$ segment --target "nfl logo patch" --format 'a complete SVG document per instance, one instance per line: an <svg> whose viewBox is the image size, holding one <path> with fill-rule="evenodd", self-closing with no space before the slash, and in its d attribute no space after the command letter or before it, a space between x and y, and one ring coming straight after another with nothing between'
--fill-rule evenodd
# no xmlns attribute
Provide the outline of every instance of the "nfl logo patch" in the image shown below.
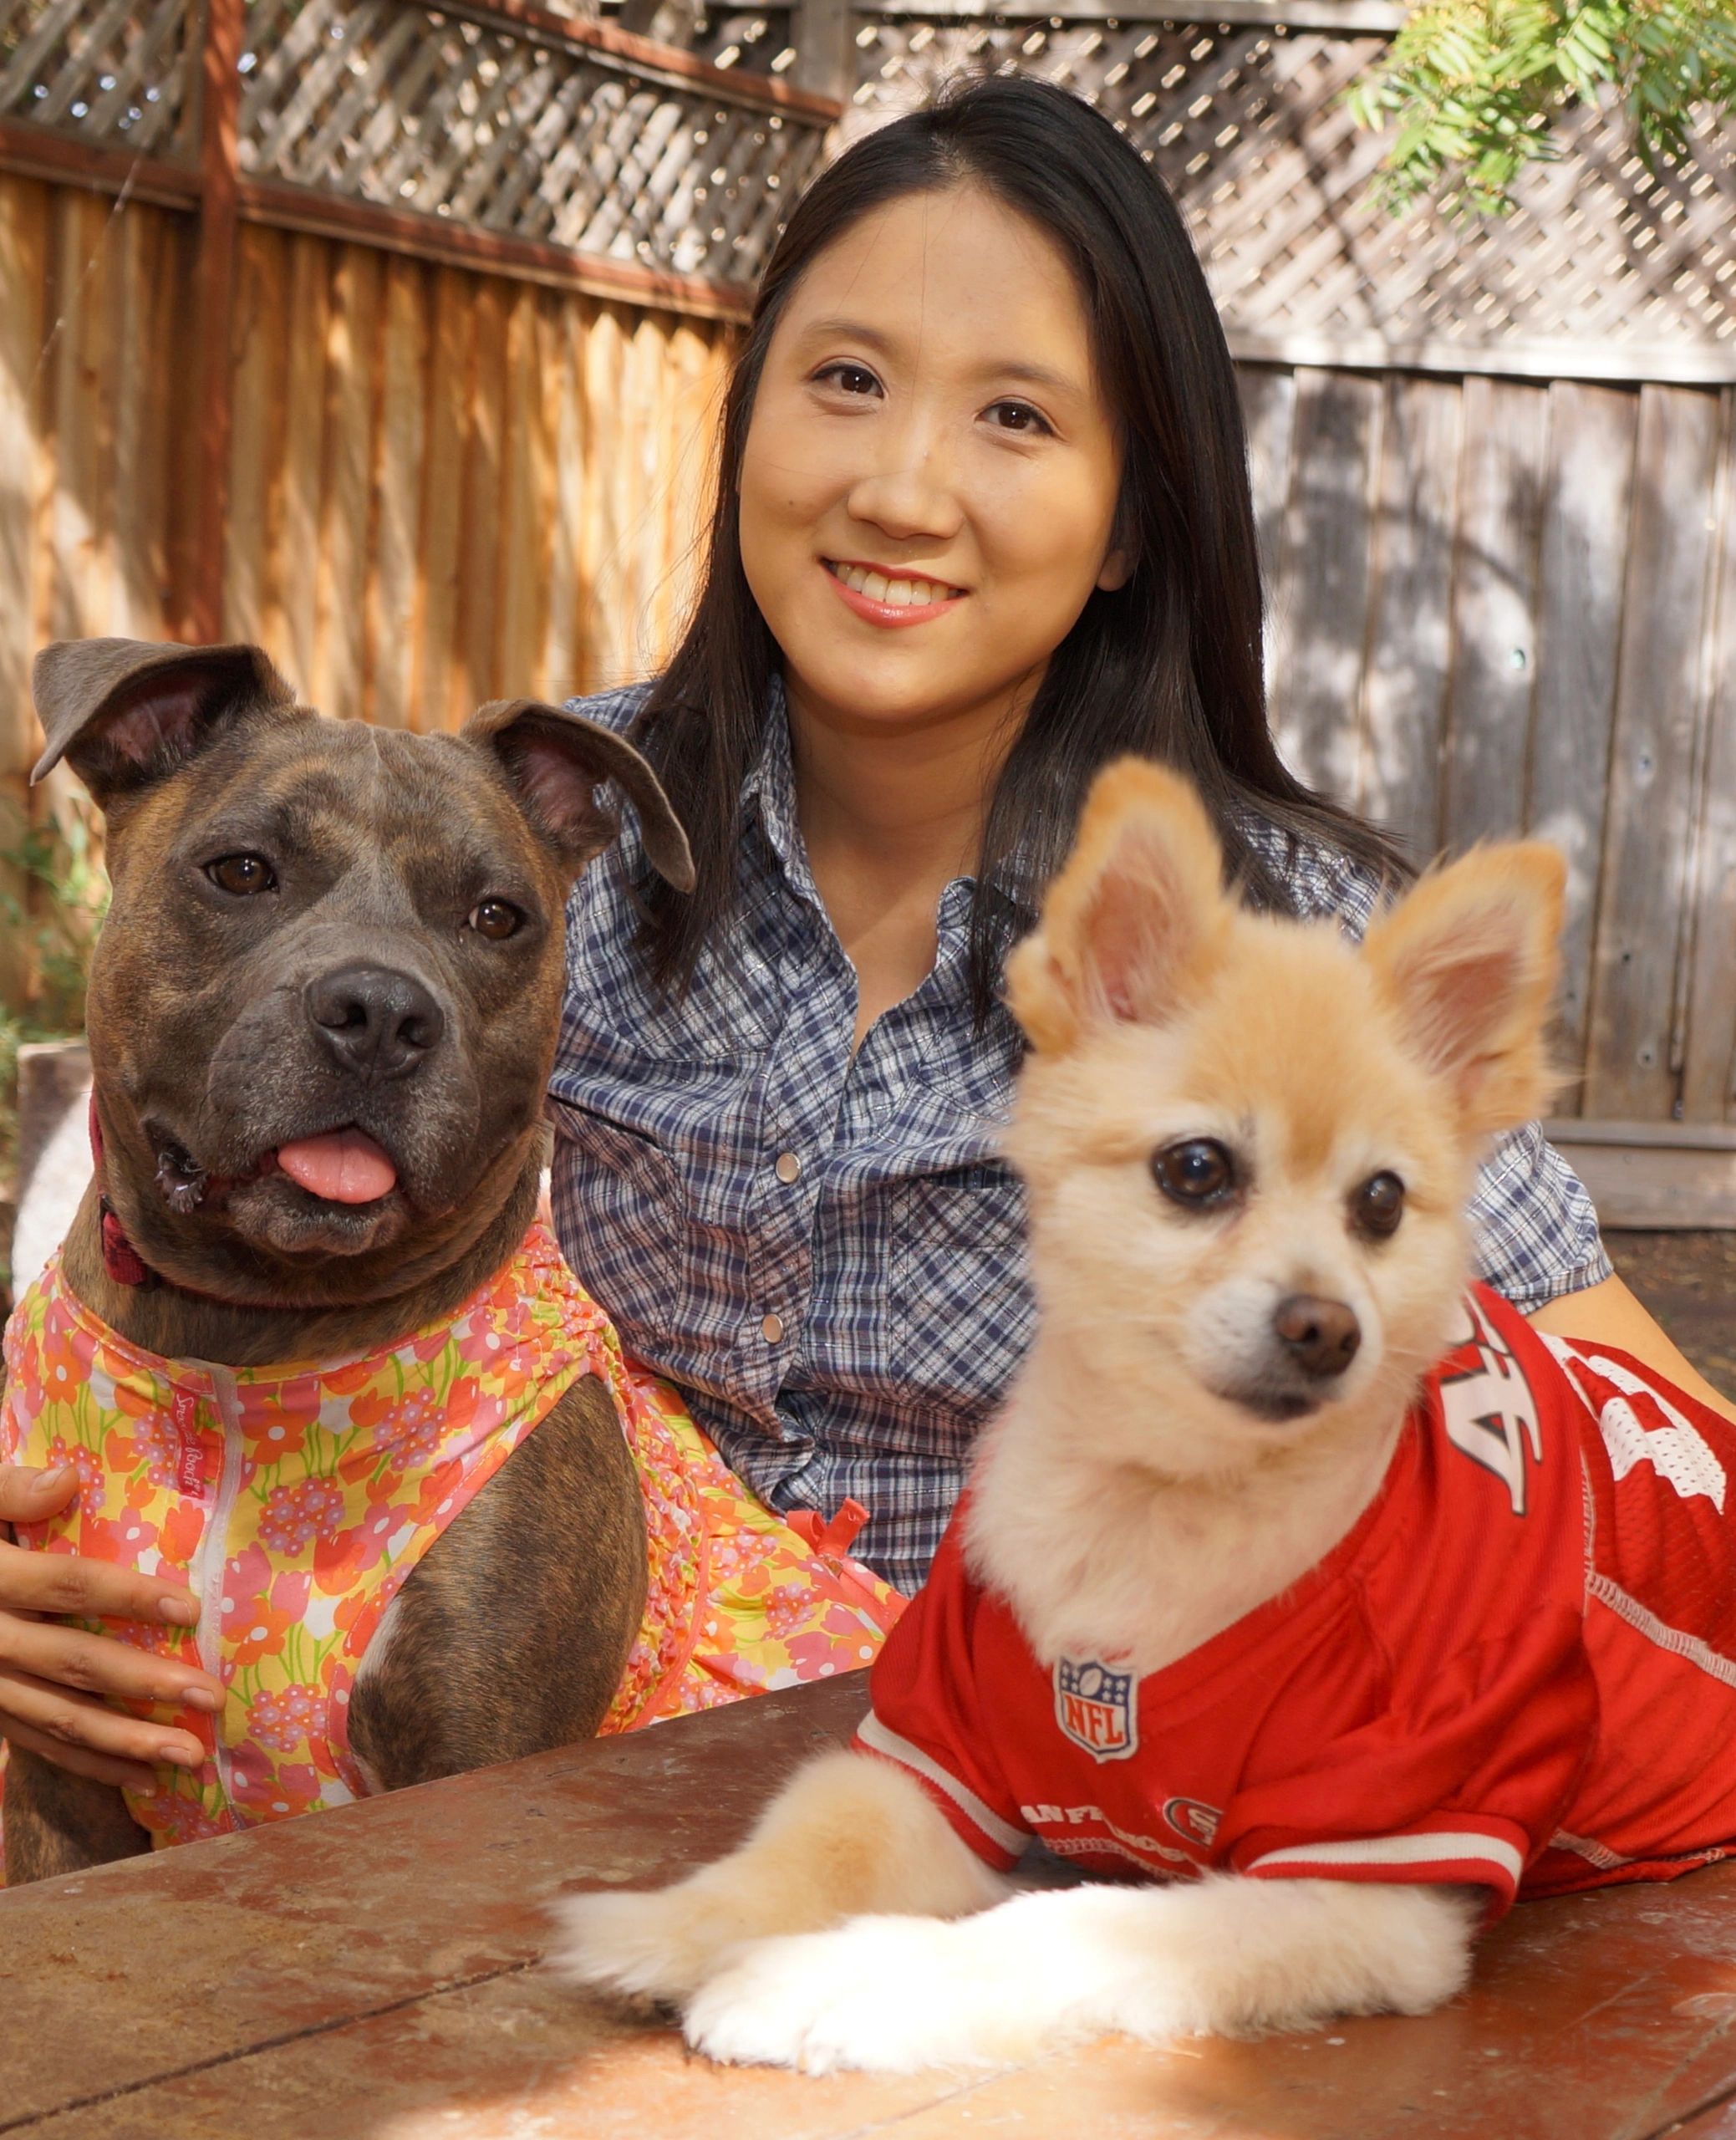
<svg viewBox="0 0 1736 2140"><path fill-rule="evenodd" d="M1138 1742L1135 1676L1130 1672L1117 1671L1096 1660L1077 1660L1059 1658L1054 1669L1056 1719L1062 1734L1099 1762L1127 1758L1135 1752Z"/></svg>

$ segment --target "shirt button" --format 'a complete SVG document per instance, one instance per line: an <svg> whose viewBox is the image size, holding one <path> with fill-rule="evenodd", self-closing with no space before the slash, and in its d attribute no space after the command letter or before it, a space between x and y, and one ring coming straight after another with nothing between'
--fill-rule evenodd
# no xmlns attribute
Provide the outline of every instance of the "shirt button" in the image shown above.
<svg viewBox="0 0 1736 2140"><path fill-rule="evenodd" d="M761 1326L762 1336L767 1345L776 1345L782 1339L785 1329L784 1321L777 1313L772 1312L763 1317Z"/></svg>
<svg viewBox="0 0 1736 2140"><path fill-rule="evenodd" d="M787 1150L777 1155L775 1164L775 1170L777 1179L785 1185L793 1184L799 1177L801 1171L800 1158L793 1152Z"/></svg>

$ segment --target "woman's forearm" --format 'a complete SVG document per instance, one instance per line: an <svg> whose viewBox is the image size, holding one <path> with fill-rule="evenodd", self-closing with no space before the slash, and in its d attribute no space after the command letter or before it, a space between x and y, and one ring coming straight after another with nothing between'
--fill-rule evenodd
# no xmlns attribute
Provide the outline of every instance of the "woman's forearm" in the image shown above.
<svg viewBox="0 0 1736 2140"><path fill-rule="evenodd" d="M1532 1313L1530 1319L1540 1329L1571 1339L1601 1341L1635 1356L1716 1412L1736 1424L1736 1404L1707 1382L1620 1278L1613 1276L1597 1284L1555 1298Z"/></svg>

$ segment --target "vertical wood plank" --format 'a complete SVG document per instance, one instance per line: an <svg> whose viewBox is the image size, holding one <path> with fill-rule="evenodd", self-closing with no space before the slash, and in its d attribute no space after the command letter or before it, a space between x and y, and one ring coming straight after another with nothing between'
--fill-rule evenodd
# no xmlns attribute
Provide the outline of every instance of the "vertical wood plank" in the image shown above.
<svg viewBox="0 0 1736 2140"><path fill-rule="evenodd" d="M368 639L372 679L371 717L385 726L405 727L417 725L416 656L420 626L418 541L423 480L429 379L428 310L433 278L420 263L395 257L385 264L382 303L380 413L374 472L376 533L368 582Z"/></svg>
<svg viewBox="0 0 1736 2140"><path fill-rule="evenodd" d="M1561 1067L1574 1080L1555 1103L1558 1113L1577 1110L1585 1064L1598 870L1602 846L1639 400L1637 390L1560 381L1550 388L1550 466L1545 484L1540 566L1537 658L1527 830L1558 845L1569 863L1555 1046Z"/></svg>
<svg viewBox="0 0 1736 2140"><path fill-rule="evenodd" d="M1356 806L1392 832L1415 861L1426 862L1439 847L1441 750L1452 660L1451 603L1461 430L1462 390L1457 382L1398 375L1388 380L1377 497L1368 664L1363 691L1363 742Z"/></svg>
<svg viewBox="0 0 1736 2140"><path fill-rule="evenodd" d="M29 690L30 665L35 651L37 595L39 568L36 504L40 482L42 380L38 368L44 335L49 215L48 188L32 182L0 176L0 288L8 294L0 307L0 585L8 598L0 602L0 844L14 846L29 812L28 776L42 745ZM22 1006L30 980L24 931L0 927L0 1004ZM0 863L0 892L23 904L28 889L20 872Z"/></svg>
<svg viewBox="0 0 1736 2140"><path fill-rule="evenodd" d="M315 641L315 701L328 714L347 718L364 717L368 709L364 597L369 557L379 347L378 322L381 256L374 248L346 244L335 251L325 352L325 420L317 560L318 604Z"/></svg>
<svg viewBox="0 0 1736 2140"><path fill-rule="evenodd" d="M269 578L278 654L308 698L318 704L323 680L319 648L321 579L319 566L331 400L328 388L331 323L331 288L336 249L323 239L271 233L279 275L287 279L288 313L298 324L286 343L282 399L270 427L279 457L272 489Z"/></svg>
<svg viewBox="0 0 1736 2140"><path fill-rule="evenodd" d="M592 691L618 677L621 597L616 535L618 522L612 451L604 451L600 441L613 441L615 415L619 405L623 338L620 311L614 305L598 306L586 342L584 383L588 436L598 443L588 463L580 545L581 575L588 594L586 662L583 688Z"/></svg>
<svg viewBox="0 0 1736 2140"><path fill-rule="evenodd" d="M547 526L552 479L548 417L538 359L542 342L538 324L546 298L533 286L525 285L515 295L506 324L501 485L498 510L501 525L498 688L503 696L543 696L547 689L541 659L543 627L549 597L541 531Z"/></svg>
<svg viewBox="0 0 1736 2140"><path fill-rule="evenodd" d="M241 88L238 64L245 41L247 0L203 0L199 127L201 190L198 261L196 280L196 354L200 385L197 409L200 446L194 584L190 588L189 637L196 642L211 641L220 635L224 607L223 568L232 437L234 368L232 344L238 235L238 118Z"/></svg>
<svg viewBox="0 0 1736 2140"><path fill-rule="evenodd" d="M112 578L114 369L109 356L112 319L104 297L103 253L110 224L109 204L97 195L69 191L59 195L54 220L58 332L48 366L55 442L54 487L50 515L49 631L53 637L78 637L100 632L109 611Z"/></svg>
<svg viewBox="0 0 1736 2140"><path fill-rule="evenodd" d="M178 349L178 252L184 232L180 220L156 212L130 211L122 217L116 252L123 296L116 455L116 606L109 629L145 639L172 637L179 624L171 560L173 395Z"/></svg>
<svg viewBox="0 0 1736 2140"><path fill-rule="evenodd" d="M1693 963L1690 970L1687 1047L1681 1093L1683 1114L1691 1123L1736 1119L1736 388L1723 392L1722 435L1714 495L1718 547L1707 645L1708 736L1693 910Z"/></svg>
<svg viewBox="0 0 1736 2140"><path fill-rule="evenodd" d="M461 518L464 559L460 580L451 697L444 726L456 726L480 703L498 694L501 547L499 543L503 414L506 385L507 292L496 278L481 283L473 302L474 339L469 398L469 423L463 476Z"/></svg>
<svg viewBox="0 0 1736 2140"><path fill-rule="evenodd" d="M1584 1113L1605 1118L1669 1119L1677 1093L1670 1055L1678 951L1684 940L1688 843L1703 677L1703 639L1711 554L1708 488L1718 445L1721 412L1718 394L1693 389L1646 386L1641 392L1632 526L1594 956Z"/></svg>
<svg viewBox="0 0 1736 2140"><path fill-rule="evenodd" d="M588 626L589 593L583 578L579 553L588 446L583 390L584 346L593 308L588 299L569 298L550 319L550 344L546 355L544 377L552 395L553 469L552 521L548 547L550 589L543 664L552 695L561 700L577 692L584 670L583 650Z"/></svg>
<svg viewBox="0 0 1736 2140"><path fill-rule="evenodd" d="M1464 385L1464 436L1453 609L1454 662L1443 766L1443 844L1455 852L1478 839L1515 833L1523 826L1536 646L1537 583L1544 474L1547 451L1548 394L1544 387L1468 377Z"/></svg>
<svg viewBox="0 0 1736 2140"><path fill-rule="evenodd" d="M272 567L281 543L273 528L286 427L284 374L288 339L281 331L285 304L283 244L276 234L248 227L241 233L237 261L235 420L226 532L224 628L226 636L260 643L298 684L306 678L284 630L272 584Z"/></svg>
<svg viewBox="0 0 1736 2140"><path fill-rule="evenodd" d="M427 422L427 452L420 541L423 587L418 666L418 728L440 729L451 726L459 696L453 681L454 652L460 596L461 541L468 405L476 279L460 271L443 267L436 273Z"/></svg>
<svg viewBox="0 0 1736 2140"><path fill-rule="evenodd" d="M1263 601L1266 685L1269 702L1275 688L1272 662L1275 636L1275 605L1279 598L1282 534L1291 475L1291 452L1296 394L1295 373L1288 368L1243 362L1235 369L1246 438L1249 473L1259 555Z"/></svg>
<svg viewBox="0 0 1736 2140"><path fill-rule="evenodd" d="M1358 752L1354 723L1363 670L1368 613L1372 471L1377 463L1382 386L1375 377L1299 368L1296 373L1291 482L1285 513L1280 571L1282 590L1272 641L1276 689L1274 725L1280 751L1301 777L1334 797L1347 799L1353 790Z"/></svg>

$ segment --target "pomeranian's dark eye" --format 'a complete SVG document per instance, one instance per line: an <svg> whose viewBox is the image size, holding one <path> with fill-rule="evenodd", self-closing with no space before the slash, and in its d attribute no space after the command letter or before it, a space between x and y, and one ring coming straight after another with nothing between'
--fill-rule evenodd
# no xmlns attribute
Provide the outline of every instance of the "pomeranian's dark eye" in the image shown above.
<svg viewBox="0 0 1736 2140"><path fill-rule="evenodd" d="M1353 1192L1351 1200L1351 1217L1356 1229L1367 1237L1382 1240L1395 1233L1403 1216L1406 1188L1398 1176L1387 1170L1373 1175Z"/></svg>
<svg viewBox="0 0 1736 2140"><path fill-rule="evenodd" d="M268 863L259 854L246 852L223 856L205 865L205 873L209 881L228 894L238 897L250 897L277 889L277 879Z"/></svg>
<svg viewBox="0 0 1736 2140"><path fill-rule="evenodd" d="M1152 1159L1152 1170L1158 1186L1169 1200L1188 1206L1208 1206L1226 1201L1237 1187L1235 1164L1229 1150L1214 1139L1189 1139L1159 1150Z"/></svg>
<svg viewBox="0 0 1736 2140"><path fill-rule="evenodd" d="M502 940L516 934L522 925L524 917L520 910L505 900L489 899L478 903L467 917L467 925L489 940Z"/></svg>

